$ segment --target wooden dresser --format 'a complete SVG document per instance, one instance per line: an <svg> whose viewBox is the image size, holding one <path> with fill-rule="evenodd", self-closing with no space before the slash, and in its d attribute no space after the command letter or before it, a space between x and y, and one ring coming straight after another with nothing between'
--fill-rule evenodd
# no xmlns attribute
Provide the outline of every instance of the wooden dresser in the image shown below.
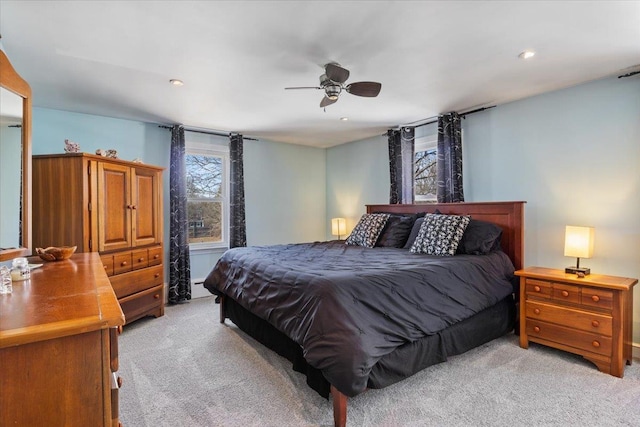
<svg viewBox="0 0 640 427"><path fill-rule="evenodd" d="M631 365L632 357L632 342L633 288L638 279L592 274L580 279L574 274L567 274L562 270L558 270L538 267L531 267L515 272L520 278L520 346L526 349L531 341L581 355L595 364L600 371L619 377L623 377L625 363Z"/></svg>
<svg viewBox="0 0 640 427"><path fill-rule="evenodd" d="M13 293L0 296L0 426L118 426L118 389L120 381L116 374L118 367L118 332L124 322L124 317L102 265L99 255L95 253L74 254L69 260L49 263L32 271L30 280L13 283Z"/></svg>
<svg viewBox="0 0 640 427"><path fill-rule="evenodd" d="M164 293L162 229L162 168L148 165L83 153L62 154L33 156L33 247L62 246L78 246L78 252L99 252L128 323L146 315L160 316L164 315Z"/></svg>

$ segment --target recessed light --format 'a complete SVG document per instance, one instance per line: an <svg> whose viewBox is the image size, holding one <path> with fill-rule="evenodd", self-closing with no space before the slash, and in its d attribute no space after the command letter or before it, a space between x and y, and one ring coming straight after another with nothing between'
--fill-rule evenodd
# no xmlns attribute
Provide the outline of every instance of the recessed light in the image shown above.
<svg viewBox="0 0 640 427"><path fill-rule="evenodd" d="M184 84L185 83L181 80L177 79L171 79L170 82L172 85L177 86L183 86Z"/></svg>
<svg viewBox="0 0 640 427"><path fill-rule="evenodd" d="M350 119L347 117L341 117L340 120L343 121L347 121Z"/></svg>
<svg viewBox="0 0 640 427"><path fill-rule="evenodd" d="M521 59L528 59L532 58L535 54L535 51L530 50L526 50L522 52L517 56Z"/></svg>

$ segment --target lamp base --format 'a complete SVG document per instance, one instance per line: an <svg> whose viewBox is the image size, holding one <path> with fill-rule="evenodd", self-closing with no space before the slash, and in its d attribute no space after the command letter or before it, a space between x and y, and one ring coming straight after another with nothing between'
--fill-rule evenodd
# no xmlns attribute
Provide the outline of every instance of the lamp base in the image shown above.
<svg viewBox="0 0 640 427"><path fill-rule="evenodd" d="M590 268L576 267L568 267L566 268L565 269L565 273L570 274L576 274L580 273L580 274L585 276L590 274Z"/></svg>

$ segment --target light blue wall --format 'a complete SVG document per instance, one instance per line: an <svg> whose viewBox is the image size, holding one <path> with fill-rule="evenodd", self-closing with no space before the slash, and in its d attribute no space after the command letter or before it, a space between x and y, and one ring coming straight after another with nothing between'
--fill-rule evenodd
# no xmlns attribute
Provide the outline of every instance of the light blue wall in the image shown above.
<svg viewBox="0 0 640 427"><path fill-rule="evenodd" d="M640 278L640 78L623 79L609 78L514 102L468 116L463 122L464 188L466 201L523 200L527 202L525 210L525 264L561 268L575 264L575 260L563 256L564 225L590 225L596 228L594 258L580 262L598 273ZM327 149L327 217L342 215L350 217L352 224L364 210L363 204L387 202L389 182L387 160L386 138L382 137ZM634 342L640 342L640 286L635 287Z"/></svg>
<svg viewBox="0 0 640 427"><path fill-rule="evenodd" d="M593 258L581 261L581 265L590 267L592 272L640 278L640 78L623 79L609 78L499 106L485 112L468 116L464 123L464 184L466 201L495 200L525 200L525 264L561 268L575 264L575 259L563 257L565 224L595 226L595 245ZM640 286L635 287L634 342L640 343Z"/></svg>
<svg viewBox="0 0 640 427"><path fill-rule="evenodd" d="M327 240L337 238L331 235L330 218L342 217L346 219L347 234L349 234L365 210L365 204L388 203L389 199L389 176L388 145L386 136L379 136L362 140L337 146L327 149L327 178L326 182L327 192L327 218L325 230Z"/></svg>
<svg viewBox="0 0 640 427"><path fill-rule="evenodd" d="M275 142L246 140L244 145L245 189L247 234L248 245L257 245L322 240L325 236L326 212L326 165L325 150ZM169 175L170 131L155 124L41 108L33 108L33 154L60 153L64 151L64 140L68 139L80 144L81 151L92 153L98 148L118 150L119 158L127 160L140 158L146 163L166 168L163 177L165 259L168 259ZM191 261L192 279L200 279L206 276L223 251L192 251ZM207 136L189 133L189 138L206 143Z"/></svg>
<svg viewBox="0 0 640 427"><path fill-rule="evenodd" d="M326 206L325 183L326 163L325 150L321 149L261 140L257 141L245 140L244 145L245 201L247 235L247 245L261 245L304 242L323 240L326 220ZM223 252L223 250L205 251L191 251L191 273L194 280L204 279ZM193 290L195 295L204 293L197 285Z"/></svg>

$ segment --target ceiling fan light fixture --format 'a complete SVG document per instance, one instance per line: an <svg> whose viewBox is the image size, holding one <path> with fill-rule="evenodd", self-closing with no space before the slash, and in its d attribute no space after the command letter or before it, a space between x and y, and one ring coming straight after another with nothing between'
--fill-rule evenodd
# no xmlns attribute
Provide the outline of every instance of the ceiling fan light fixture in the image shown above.
<svg viewBox="0 0 640 427"><path fill-rule="evenodd" d="M535 57L536 52L531 50L526 50L522 52L517 56L521 59L525 59L524 60L532 58L534 55Z"/></svg>
<svg viewBox="0 0 640 427"><path fill-rule="evenodd" d="M181 80L177 79L170 79L169 83L175 86L183 86L184 84L185 83Z"/></svg>
<svg viewBox="0 0 640 427"><path fill-rule="evenodd" d="M340 120L343 121L347 121L350 119L347 117L341 117Z"/></svg>

